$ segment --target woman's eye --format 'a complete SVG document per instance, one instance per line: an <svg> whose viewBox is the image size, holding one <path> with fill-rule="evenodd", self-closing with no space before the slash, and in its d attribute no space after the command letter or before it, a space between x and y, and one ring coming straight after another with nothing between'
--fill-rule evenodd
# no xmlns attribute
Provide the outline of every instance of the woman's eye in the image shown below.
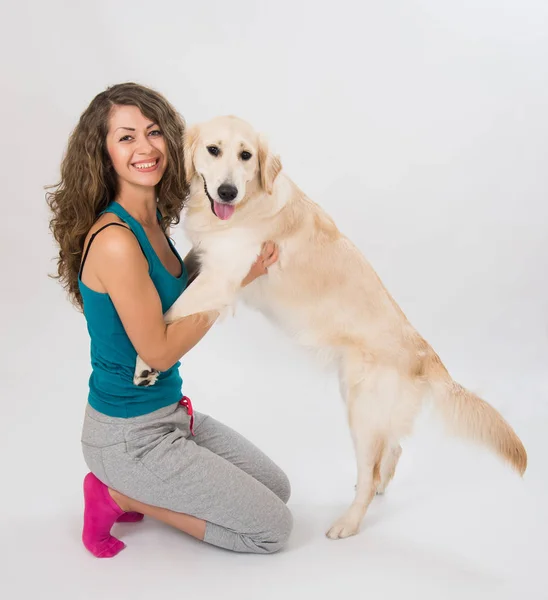
<svg viewBox="0 0 548 600"><path fill-rule="evenodd" d="M131 139L131 136L129 135L125 135L127 136L124 136L119 140L120 142L127 141Z"/></svg>
<svg viewBox="0 0 548 600"><path fill-rule="evenodd" d="M155 137L163 135L161 134L163 133L159 130L152 130L149 135L154 135Z"/></svg>
<svg viewBox="0 0 548 600"><path fill-rule="evenodd" d="M217 146L213 146L207 146L207 149L210 154L214 156L218 156L220 152L219 148Z"/></svg>
<svg viewBox="0 0 548 600"><path fill-rule="evenodd" d="M252 154L251 153L247 151L243 151L240 155L241 159L245 161L249 160L252 156Z"/></svg>

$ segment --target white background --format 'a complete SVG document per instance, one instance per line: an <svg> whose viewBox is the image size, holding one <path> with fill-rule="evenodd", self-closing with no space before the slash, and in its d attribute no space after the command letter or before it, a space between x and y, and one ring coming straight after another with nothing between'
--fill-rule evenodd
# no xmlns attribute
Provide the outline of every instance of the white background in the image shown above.
<svg viewBox="0 0 548 600"><path fill-rule="evenodd" d="M548 419L548 241L547 164L548 136L548 4L543 0L403 0L387 2L221 1L46 1L4 3L0 41L2 216L2 389L0 413L1 526L0 596L7 598L144 598L157 597L292 598L354 597L397 598L546 598L548 484L546 438ZM375 500L358 537L332 543L322 534L352 499L355 473L352 449L335 380L261 317L242 308L234 320L218 325L182 362L185 389L198 408L237 428L272 456L291 477L295 530L287 550L274 556L235 555L199 543L152 521L117 527L128 548L112 561L97 561L81 547L82 479L86 471L79 444L89 373L88 340L84 318L69 305L60 286L46 276L56 268L43 186L56 181L69 134L92 97L110 84L133 80L156 88L171 101L190 123L220 114L237 113L269 136L291 178L334 217L339 226L363 251L412 322L441 355L454 377L492 403L513 425L529 451L530 467L523 481L484 450L447 437L427 414L406 443L396 478L385 498ZM181 253L189 249L180 229L173 233Z"/></svg>

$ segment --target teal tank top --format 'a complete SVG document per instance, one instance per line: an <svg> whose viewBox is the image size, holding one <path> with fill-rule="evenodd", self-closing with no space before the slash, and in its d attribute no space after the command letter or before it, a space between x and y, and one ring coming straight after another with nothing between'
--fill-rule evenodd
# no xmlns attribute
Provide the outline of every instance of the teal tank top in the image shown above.
<svg viewBox="0 0 548 600"><path fill-rule="evenodd" d="M87 287L81 280L82 266L78 280L83 302L83 309L90 338L90 350L92 371L89 381L88 403L96 410L109 416L127 418L146 414L179 401L182 397L182 380L179 373L179 361L167 371L161 372L155 384L149 387L134 385L133 379L137 354L125 331L121 321L108 294L97 292ZM108 212L116 214L131 230L136 237L148 262L150 276L160 296L163 314L167 311L187 286L188 278L184 263L168 237L169 245L181 264L182 271L179 277L173 276L163 265L148 239L142 226L118 202L111 202L102 214Z"/></svg>

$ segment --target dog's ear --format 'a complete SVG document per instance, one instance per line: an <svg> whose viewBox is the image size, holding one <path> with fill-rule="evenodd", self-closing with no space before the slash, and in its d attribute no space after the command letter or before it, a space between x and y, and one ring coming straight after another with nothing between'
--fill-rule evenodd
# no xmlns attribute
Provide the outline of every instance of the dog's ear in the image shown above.
<svg viewBox="0 0 548 600"><path fill-rule="evenodd" d="M272 154L269 149L267 141L263 136L259 136L258 161L259 163L261 184L263 188L268 194L272 193L275 180L282 168L282 165L279 156Z"/></svg>
<svg viewBox="0 0 548 600"><path fill-rule="evenodd" d="M194 165L194 154L198 139L198 127L195 125L185 129L183 144L184 156L185 178L189 185L196 173Z"/></svg>

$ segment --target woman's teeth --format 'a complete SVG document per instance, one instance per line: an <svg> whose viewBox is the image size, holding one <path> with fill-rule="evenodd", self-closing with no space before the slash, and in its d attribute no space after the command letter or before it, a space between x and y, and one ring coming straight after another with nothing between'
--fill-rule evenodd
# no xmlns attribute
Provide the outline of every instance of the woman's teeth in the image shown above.
<svg viewBox="0 0 548 600"><path fill-rule="evenodd" d="M155 159L155 161L147 163L139 163L134 165L136 168L141 169L151 168L151 167L155 166L157 161Z"/></svg>

